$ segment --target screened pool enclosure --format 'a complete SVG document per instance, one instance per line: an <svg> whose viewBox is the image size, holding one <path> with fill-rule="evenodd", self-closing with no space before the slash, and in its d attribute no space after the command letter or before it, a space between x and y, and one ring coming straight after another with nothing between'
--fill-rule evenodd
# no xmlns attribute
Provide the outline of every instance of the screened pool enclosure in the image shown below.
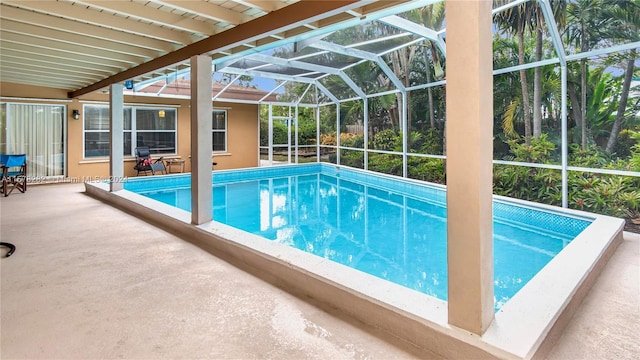
<svg viewBox="0 0 640 360"><path fill-rule="evenodd" d="M304 34L281 39L264 45L251 44L245 52L213 54L213 80L225 85L212 100L223 102L248 102L261 104L257 121L260 127L259 157L262 164L328 162L445 184L446 134L447 29L444 1L406 1L336 25L321 26ZM640 85L638 51L640 47L639 23L640 5L638 1L613 1L495 0L493 5L494 193L633 219L640 218ZM158 96L177 79L190 77L189 61L137 80L131 92L143 96L146 87L162 79L167 85L148 96ZM251 100L234 98L228 90L233 87L261 88L266 94Z"/></svg>

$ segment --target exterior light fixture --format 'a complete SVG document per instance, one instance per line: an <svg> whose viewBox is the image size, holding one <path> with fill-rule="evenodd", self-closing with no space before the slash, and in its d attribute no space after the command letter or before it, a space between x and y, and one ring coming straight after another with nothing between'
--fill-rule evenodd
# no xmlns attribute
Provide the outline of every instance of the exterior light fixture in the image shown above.
<svg viewBox="0 0 640 360"><path fill-rule="evenodd" d="M133 80L129 80L125 81L125 88L129 90L133 89L134 88L134 84Z"/></svg>
<svg viewBox="0 0 640 360"><path fill-rule="evenodd" d="M164 118L165 116L165 111L163 110L159 110L158 114L160 118Z"/></svg>
<svg viewBox="0 0 640 360"><path fill-rule="evenodd" d="M80 116L79 110L75 109L72 110L72 115L73 119L78 120L79 120Z"/></svg>

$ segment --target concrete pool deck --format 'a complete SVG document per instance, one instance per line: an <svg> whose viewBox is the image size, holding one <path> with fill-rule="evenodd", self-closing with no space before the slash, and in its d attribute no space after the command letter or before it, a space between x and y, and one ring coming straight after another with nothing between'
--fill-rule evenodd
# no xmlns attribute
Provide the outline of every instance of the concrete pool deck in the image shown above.
<svg viewBox="0 0 640 360"><path fill-rule="evenodd" d="M15 243L17 249L13 256L1 260L1 358L323 358L433 358L431 354L337 314L321 310L232 266L195 246L123 212L85 195L83 184L32 186L25 194L15 193L0 200L2 215L1 231L2 241ZM625 237L559 340L548 355L548 359L634 359L640 356L637 335L640 331L639 235L625 232Z"/></svg>

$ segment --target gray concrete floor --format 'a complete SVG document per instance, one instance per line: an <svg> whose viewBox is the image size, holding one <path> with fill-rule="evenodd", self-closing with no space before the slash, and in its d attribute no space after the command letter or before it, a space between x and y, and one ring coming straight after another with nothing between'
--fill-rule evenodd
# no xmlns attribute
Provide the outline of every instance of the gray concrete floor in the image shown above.
<svg viewBox="0 0 640 360"><path fill-rule="evenodd" d="M14 243L18 248L12 256L1 260L0 335L0 359L118 359L196 358L211 359L375 359L434 358L431 354L339 315L324 311L252 276L176 237L83 194L83 184L31 186L25 194L15 193L0 200L1 222L0 233L1 241ZM626 233L625 238L555 347L551 351L547 359L640 359L640 296L639 235Z"/></svg>

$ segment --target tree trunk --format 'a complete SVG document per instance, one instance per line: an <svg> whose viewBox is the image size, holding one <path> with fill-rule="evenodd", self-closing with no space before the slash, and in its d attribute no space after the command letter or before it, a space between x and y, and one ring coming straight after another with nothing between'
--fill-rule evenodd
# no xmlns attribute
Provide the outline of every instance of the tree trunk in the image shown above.
<svg viewBox="0 0 640 360"><path fill-rule="evenodd" d="M541 135L542 117L542 83L541 68L537 66L534 70L534 89L533 120L533 136L537 139ZM542 38L543 34L541 29L537 29L536 32L537 37L536 40L536 61L540 61L542 58Z"/></svg>
<svg viewBox="0 0 640 360"><path fill-rule="evenodd" d="M576 126L582 127L582 123L583 123L581 116L580 106L575 87L574 85L568 84L567 88L567 92L569 96L572 105L571 109L572 109L573 116L576 123Z"/></svg>
<svg viewBox="0 0 640 360"><path fill-rule="evenodd" d="M522 92L523 104L523 113L525 132L525 140L526 144L530 144L531 140L532 133L530 115L530 108L528 88L527 82L526 71L525 69L521 69L520 72ZM522 65L525 63L524 56L524 32L519 30L518 35L518 48L519 64Z"/></svg>
<svg viewBox="0 0 640 360"><path fill-rule="evenodd" d="M435 117L433 109L433 91L432 87L427 87L428 103L428 107L429 107L428 111L430 123L430 126L433 130L435 127ZM425 68L427 80L427 83L431 83L432 80L431 77L428 54L425 47L424 54Z"/></svg>
<svg viewBox="0 0 640 360"><path fill-rule="evenodd" d="M581 139L582 150L587 150L587 141L586 106L587 88L586 90L587 85L586 72L586 59L582 59L581 62L581 118L582 122L581 133L582 141Z"/></svg>
<svg viewBox="0 0 640 360"><path fill-rule="evenodd" d="M446 145L447 145L446 140L447 133L446 128L447 130L446 123L447 125L446 114L446 86L443 90L443 101L445 105L445 111L443 129L443 154L446 158ZM446 159L445 160L445 170L446 168Z"/></svg>
<svg viewBox="0 0 640 360"><path fill-rule="evenodd" d="M392 69L394 74L399 78L401 73L402 75L402 69L400 59L400 57L397 53L397 52L392 54ZM402 104L402 97L400 96L396 96L396 102L399 110L397 119L398 123L398 127L399 131L404 131L403 127L402 120L399 115L401 114Z"/></svg>
<svg viewBox="0 0 640 360"><path fill-rule="evenodd" d="M636 56L636 51L633 50L627 64L627 68L625 74L619 105L612 129L605 149L605 153L611 154L613 151L616 144L618 135L621 129L622 122L626 108L630 87L633 75Z"/></svg>
<svg viewBox="0 0 640 360"><path fill-rule="evenodd" d="M410 134L412 130L412 115L411 92L407 91L405 94L406 103L405 103L404 113L407 119L405 133L407 145L407 149L411 149L411 138ZM404 82L405 90L410 84L410 77L409 64L411 61L410 57L411 57L410 53L406 55L409 57L409 58L404 68Z"/></svg>
<svg viewBox="0 0 640 360"><path fill-rule="evenodd" d="M412 126L412 111L410 97L411 99L411 92L407 90L406 95L406 107L407 123L407 127L406 131L410 133ZM410 83L410 71L409 67L410 67L409 63L411 59L407 59L410 60L405 64L404 71L404 84L405 88L409 87Z"/></svg>
<svg viewBox="0 0 640 360"><path fill-rule="evenodd" d="M587 107L587 59L583 58L581 61L581 106L582 132L582 149L585 150L587 149L587 115L586 111ZM581 40L581 52L585 52L588 51L587 41L585 40L586 34L586 26L583 21L581 28L582 39Z"/></svg>

